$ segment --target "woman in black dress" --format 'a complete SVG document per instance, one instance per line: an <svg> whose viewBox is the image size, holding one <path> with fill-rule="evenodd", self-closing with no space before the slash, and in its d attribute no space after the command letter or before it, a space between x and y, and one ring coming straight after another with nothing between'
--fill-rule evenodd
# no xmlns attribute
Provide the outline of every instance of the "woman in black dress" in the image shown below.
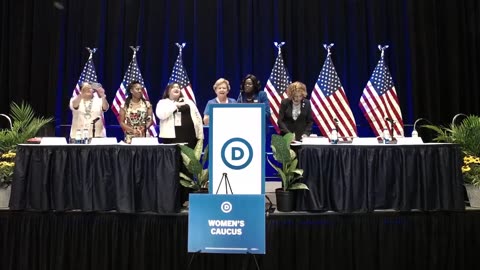
<svg viewBox="0 0 480 270"><path fill-rule="evenodd" d="M309 136L311 132L313 122L312 117L312 111L310 101L306 99L307 93L305 84L298 82L294 82L288 86L287 91L288 98L282 100L279 112L279 115L277 123L280 128L282 135L291 132L295 134L295 140L300 141L304 137Z"/></svg>

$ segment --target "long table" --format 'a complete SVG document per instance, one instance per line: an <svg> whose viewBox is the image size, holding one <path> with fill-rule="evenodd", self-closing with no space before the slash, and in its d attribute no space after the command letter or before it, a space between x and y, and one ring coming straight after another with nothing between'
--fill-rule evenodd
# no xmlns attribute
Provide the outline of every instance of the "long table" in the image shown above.
<svg viewBox="0 0 480 270"><path fill-rule="evenodd" d="M10 204L10 209L17 210L56 210L61 211L78 209L84 211L105 211L114 210L122 212L136 212L149 211L161 213L172 213L180 211L180 188L178 179L180 163L180 154L178 148L173 145L143 146L121 145L73 145L55 146L33 145L19 145L17 149L16 163L12 188Z"/></svg>
<svg viewBox="0 0 480 270"><path fill-rule="evenodd" d="M319 145L303 146L298 150L299 166L304 169L304 182L308 185L310 190L297 192L296 209L300 211L368 212L378 209L392 209L407 211L415 209L422 210L465 210L464 201L463 179L461 173L462 160L459 146L454 144L423 144L421 145Z"/></svg>

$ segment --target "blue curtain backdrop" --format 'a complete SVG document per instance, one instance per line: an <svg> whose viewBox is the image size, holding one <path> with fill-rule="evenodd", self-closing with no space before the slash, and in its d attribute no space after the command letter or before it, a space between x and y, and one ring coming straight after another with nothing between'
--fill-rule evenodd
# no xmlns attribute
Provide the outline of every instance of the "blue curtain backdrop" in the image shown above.
<svg viewBox="0 0 480 270"><path fill-rule="evenodd" d="M306 84L310 93L316 81L326 56L322 43L335 43L332 58L353 110L361 135L370 135L369 127L358 106L359 98L379 58L378 44L390 44L386 57L399 97L405 124L411 124L417 117L425 117L436 123L446 123L457 113L480 113L479 97L480 31L480 3L475 0L456 1L442 0L335 0L294 0L58 0L3 0L0 5L0 112L7 112L10 101L27 100L40 114L56 116L56 126L70 123L69 99L88 55L86 47L97 47L99 51L93 56L99 80L107 90L108 100L112 101L132 56L129 45L141 45L138 60L152 103L156 104L167 83L178 52L175 42L186 42L183 59L201 111L208 100L214 97L212 86L217 78L225 76L231 83L231 98L238 95L241 78L249 73L256 74L265 85L277 54L273 41L286 41L283 51L285 62L293 81L299 80ZM117 125L116 119L110 111L106 115L107 125Z"/></svg>

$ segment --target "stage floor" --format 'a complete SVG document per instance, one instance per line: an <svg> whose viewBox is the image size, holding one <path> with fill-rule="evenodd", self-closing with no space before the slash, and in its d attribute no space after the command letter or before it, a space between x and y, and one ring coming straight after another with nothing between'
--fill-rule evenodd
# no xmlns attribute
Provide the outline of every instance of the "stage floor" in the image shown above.
<svg viewBox="0 0 480 270"><path fill-rule="evenodd" d="M347 214L330 212L317 213L297 212L284 213L274 212L266 217L266 236L267 254L255 256L261 269L433 269L475 269L480 245L480 209L469 208L465 211L435 211L427 212L419 211L401 212L389 210L376 211L371 213L351 213ZM45 212L0 210L0 270L21 269L185 269L192 255L187 252L188 212L165 215L150 213L127 214L112 212ZM252 255L200 254L194 257L192 269L257 269Z"/></svg>

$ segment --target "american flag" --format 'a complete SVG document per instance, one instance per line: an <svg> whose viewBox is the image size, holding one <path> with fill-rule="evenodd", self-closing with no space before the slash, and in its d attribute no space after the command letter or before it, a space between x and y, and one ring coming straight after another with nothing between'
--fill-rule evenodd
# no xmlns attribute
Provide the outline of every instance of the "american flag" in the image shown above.
<svg viewBox="0 0 480 270"><path fill-rule="evenodd" d="M337 128L338 136L344 140L351 140L352 138L357 136L357 130L355 120L345 93L335 69L330 56L330 52L329 51L311 96L312 110L315 121L320 129L322 134L329 137L333 128Z"/></svg>
<svg viewBox="0 0 480 270"><path fill-rule="evenodd" d="M179 53L175 62L168 84L177 83L179 84L182 93L184 97L188 98L193 101L196 102L194 93L186 71L183 65L182 54L182 50L185 46L185 42L181 44L177 43L176 44L179 49Z"/></svg>
<svg viewBox="0 0 480 270"><path fill-rule="evenodd" d="M271 115L270 119L277 133L280 133L280 129L278 126L277 122L279 114L279 110L281 103L283 99L288 97L286 91L288 86L291 82L288 73L284 64L283 58L281 54L281 46L285 43L283 42L280 44L274 43L278 49L278 55L271 73L264 90L267 94L270 106L271 111Z"/></svg>
<svg viewBox="0 0 480 270"><path fill-rule="evenodd" d="M87 49L90 53L88 60L87 60L81 73L78 81L72 93L72 97L75 97L80 94L81 86L83 82L97 82L97 77L96 72L93 61L93 53L95 53L96 49L96 48L91 49L87 47Z"/></svg>
<svg viewBox="0 0 480 270"><path fill-rule="evenodd" d="M126 93L128 85L133 81L138 81L143 85L142 92L143 98L148 101L149 101L147 90L145 86L144 81L138 66L136 57L136 53L139 49L138 45L137 47L131 47L134 51L132 59L125 74L122 82L116 93L115 98L112 104L111 108L114 113L118 119L121 106L124 104L127 96L127 93ZM149 131L150 136L158 136L155 128L156 124L156 120L153 116L153 124L150 126Z"/></svg>
<svg viewBox="0 0 480 270"><path fill-rule="evenodd" d="M396 136L403 136L404 133L402 115L398 99L392 78L384 60L384 49L387 47L379 47L382 51L381 57L371 77L363 91L359 104L360 107L363 112L376 136L379 136L386 129L390 131L391 127L386 119L388 118L394 121L394 125L393 129Z"/></svg>

